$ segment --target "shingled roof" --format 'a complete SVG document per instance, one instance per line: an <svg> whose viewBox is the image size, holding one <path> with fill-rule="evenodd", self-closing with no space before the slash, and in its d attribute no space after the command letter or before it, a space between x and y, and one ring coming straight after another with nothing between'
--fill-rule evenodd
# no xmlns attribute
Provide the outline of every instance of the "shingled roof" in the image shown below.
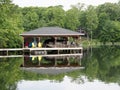
<svg viewBox="0 0 120 90"><path fill-rule="evenodd" d="M37 28L39 29L32 30L28 32L26 32L22 34L19 35L23 36L76 36L85 35L82 33L76 32L71 30L58 27L43 27L41 28Z"/></svg>

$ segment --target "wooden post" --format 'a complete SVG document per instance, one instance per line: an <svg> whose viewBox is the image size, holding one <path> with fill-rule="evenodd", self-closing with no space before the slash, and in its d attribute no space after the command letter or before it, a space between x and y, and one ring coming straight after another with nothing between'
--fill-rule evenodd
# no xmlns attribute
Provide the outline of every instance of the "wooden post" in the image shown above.
<svg viewBox="0 0 120 90"><path fill-rule="evenodd" d="M7 54L8 57L8 50L6 50Z"/></svg>
<svg viewBox="0 0 120 90"><path fill-rule="evenodd" d="M79 64L81 67L81 58L80 56Z"/></svg>
<svg viewBox="0 0 120 90"><path fill-rule="evenodd" d="M59 55L59 51L58 49L58 53Z"/></svg>
<svg viewBox="0 0 120 90"><path fill-rule="evenodd" d="M68 56L67 59L68 63L67 66L70 66L70 61Z"/></svg>
<svg viewBox="0 0 120 90"><path fill-rule="evenodd" d="M72 50L70 50L70 54L72 54Z"/></svg>
<svg viewBox="0 0 120 90"><path fill-rule="evenodd" d="M38 49L40 46L39 45L40 41L40 37L38 37L37 45Z"/></svg>
<svg viewBox="0 0 120 90"><path fill-rule="evenodd" d="M23 39L23 46L22 46L24 49L24 36Z"/></svg>
<svg viewBox="0 0 120 90"><path fill-rule="evenodd" d="M39 60L39 62L39 67L41 64Z"/></svg>
<svg viewBox="0 0 120 90"><path fill-rule="evenodd" d="M21 39L23 39L22 46L22 48L24 48L24 37ZM23 56L25 54L25 50L23 49Z"/></svg>
<svg viewBox="0 0 120 90"><path fill-rule="evenodd" d="M40 37L38 37L38 42L40 42Z"/></svg>
<svg viewBox="0 0 120 90"><path fill-rule="evenodd" d="M23 63L22 65L24 68L25 64L25 55L22 60L23 60L22 64Z"/></svg>
<svg viewBox="0 0 120 90"><path fill-rule="evenodd" d="M81 36L79 36L80 43L79 43L81 46Z"/></svg>
<svg viewBox="0 0 120 90"><path fill-rule="evenodd" d="M57 66L57 60L55 56L55 65L53 66Z"/></svg>
<svg viewBox="0 0 120 90"><path fill-rule="evenodd" d="M81 53L83 53L83 49L81 47L80 52Z"/></svg>
<svg viewBox="0 0 120 90"><path fill-rule="evenodd" d="M55 41L54 43L56 48L57 37L54 37Z"/></svg>
<svg viewBox="0 0 120 90"><path fill-rule="evenodd" d="M67 47L70 47L69 38L68 36L67 39Z"/></svg>

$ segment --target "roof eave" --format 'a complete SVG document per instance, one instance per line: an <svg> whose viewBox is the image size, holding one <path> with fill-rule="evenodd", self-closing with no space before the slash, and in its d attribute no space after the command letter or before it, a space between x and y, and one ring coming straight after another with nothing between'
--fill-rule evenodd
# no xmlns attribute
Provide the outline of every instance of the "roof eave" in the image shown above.
<svg viewBox="0 0 120 90"><path fill-rule="evenodd" d="M81 36L85 34L80 33L82 34L40 34L42 35L38 34L20 34L20 36L24 36L22 37L27 36Z"/></svg>

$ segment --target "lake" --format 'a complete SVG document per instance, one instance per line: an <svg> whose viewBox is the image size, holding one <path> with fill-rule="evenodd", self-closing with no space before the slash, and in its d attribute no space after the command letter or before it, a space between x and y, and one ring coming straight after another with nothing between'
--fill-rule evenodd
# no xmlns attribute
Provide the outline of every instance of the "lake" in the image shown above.
<svg viewBox="0 0 120 90"><path fill-rule="evenodd" d="M120 46L98 46L100 47L88 48L84 49L82 57L81 55L73 56L72 55L65 57L67 56L51 57L40 57L42 56L35 57L31 57L27 56L18 58L19 57L9 58L0 58L0 72L1 70L0 77L0 90L120 90Z"/></svg>

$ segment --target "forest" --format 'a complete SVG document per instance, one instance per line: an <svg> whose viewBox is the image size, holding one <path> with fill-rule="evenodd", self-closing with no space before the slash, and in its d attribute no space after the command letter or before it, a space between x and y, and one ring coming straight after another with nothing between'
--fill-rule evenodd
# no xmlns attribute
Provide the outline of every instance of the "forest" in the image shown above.
<svg viewBox="0 0 120 90"><path fill-rule="evenodd" d="M110 42L114 44L115 42L119 42L120 40L120 1L117 3L106 3L96 6L88 5L90 6L86 7L84 6L86 5L79 3L75 5L71 5L71 8L68 10L64 10L62 5L46 7L19 7L19 6L12 3L12 0L0 0L0 44L0 48L17 48L22 47L22 37L18 34L20 34L27 31L33 30L37 28L49 26L57 26L75 31L77 31L81 29L84 30L84 31L87 36L97 40L105 44L106 42Z"/></svg>

